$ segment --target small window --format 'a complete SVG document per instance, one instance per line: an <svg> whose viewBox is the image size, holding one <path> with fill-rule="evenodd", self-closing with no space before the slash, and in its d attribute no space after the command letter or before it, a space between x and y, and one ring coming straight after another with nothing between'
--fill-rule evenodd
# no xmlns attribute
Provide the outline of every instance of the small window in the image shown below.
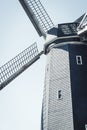
<svg viewBox="0 0 87 130"><path fill-rule="evenodd" d="M58 90L57 93L57 99L62 99L63 98L62 95L62 90Z"/></svg>
<svg viewBox="0 0 87 130"><path fill-rule="evenodd" d="M76 56L76 61L77 65L82 65L82 56L78 56L80 55Z"/></svg>
<svg viewBox="0 0 87 130"><path fill-rule="evenodd" d="M47 71L48 73L49 69L49 64L47 64L46 72Z"/></svg>

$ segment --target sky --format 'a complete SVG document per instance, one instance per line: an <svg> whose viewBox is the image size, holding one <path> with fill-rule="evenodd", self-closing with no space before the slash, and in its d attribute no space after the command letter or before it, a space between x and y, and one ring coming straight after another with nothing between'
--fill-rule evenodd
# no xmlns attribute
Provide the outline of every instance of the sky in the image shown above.
<svg viewBox="0 0 87 130"><path fill-rule="evenodd" d="M30 67L1 91L0 92L0 130L40 130L41 118L41 112L43 93L44 83L45 73L45 69L46 57L44 54L39 60ZM42 37L39 37L36 31L32 25L30 21L20 4L18 0L9 0L7 1L1 1L0 8L0 66L1 66L18 54L36 41L38 44L39 51L41 51L43 48L44 41ZM73 22L74 21L84 13L87 11L87 0L57 0L41 0L41 1L51 18L55 25L59 23Z"/></svg>

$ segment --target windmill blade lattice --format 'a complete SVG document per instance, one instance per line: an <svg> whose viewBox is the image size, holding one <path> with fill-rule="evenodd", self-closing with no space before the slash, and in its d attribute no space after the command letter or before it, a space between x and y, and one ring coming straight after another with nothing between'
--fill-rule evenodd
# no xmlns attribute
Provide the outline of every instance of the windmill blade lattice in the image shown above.
<svg viewBox="0 0 87 130"><path fill-rule="evenodd" d="M54 26L54 25L51 19L44 8L40 1L41 0L19 0L27 14L33 24L40 36L44 35L43 34L43 30L44 32L45 33Z"/></svg>
<svg viewBox="0 0 87 130"><path fill-rule="evenodd" d="M42 52L40 53L38 52L37 45L35 42L34 44L33 44L22 52L15 57L11 60L1 67L0 68L0 90L3 88L14 79L25 70L32 64L39 59L41 54L42 54Z"/></svg>

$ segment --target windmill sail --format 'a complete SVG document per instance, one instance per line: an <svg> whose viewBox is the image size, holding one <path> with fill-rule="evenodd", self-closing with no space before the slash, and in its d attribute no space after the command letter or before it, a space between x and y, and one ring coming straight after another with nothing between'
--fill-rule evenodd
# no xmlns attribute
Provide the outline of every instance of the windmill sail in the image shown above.
<svg viewBox="0 0 87 130"><path fill-rule="evenodd" d="M15 57L11 60L1 67L0 68L0 90L2 89L9 83L14 79L25 70L36 61L40 58L40 56L43 52L43 50L40 54L38 51L37 46L37 44L35 43L33 44L22 52Z"/></svg>
<svg viewBox="0 0 87 130"><path fill-rule="evenodd" d="M75 22L80 23L85 15L85 13L73 22L77 23Z"/></svg>
<svg viewBox="0 0 87 130"><path fill-rule="evenodd" d="M39 35L40 36L44 36L45 37L46 36L46 32L54 26L54 25L51 19L47 13L43 6L39 0L19 0L24 9L32 23L37 31Z"/></svg>
<svg viewBox="0 0 87 130"><path fill-rule="evenodd" d="M85 33L85 39L87 42L87 12L86 12L78 27L78 29L77 27L78 35L84 35Z"/></svg>

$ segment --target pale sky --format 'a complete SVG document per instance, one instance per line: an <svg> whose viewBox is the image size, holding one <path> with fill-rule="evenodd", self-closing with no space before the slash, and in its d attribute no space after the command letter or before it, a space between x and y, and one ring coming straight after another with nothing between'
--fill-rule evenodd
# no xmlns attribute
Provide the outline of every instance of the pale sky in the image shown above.
<svg viewBox="0 0 87 130"><path fill-rule="evenodd" d="M39 61L38 61L29 68L12 82L8 85L1 91L0 92L0 130L40 130L40 123L41 113L42 99L44 83L45 71L46 56L42 56ZM35 42L37 42L40 51L43 47L44 40L38 36L37 32L36 32L26 14L20 4L18 0L10 0L6 1L1 1L0 6L0 66L1 66L22 51ZM42 3L56 26L59 23L72 22L79 17L85 12L87 11L87 0L41 0Z"/></svg>

